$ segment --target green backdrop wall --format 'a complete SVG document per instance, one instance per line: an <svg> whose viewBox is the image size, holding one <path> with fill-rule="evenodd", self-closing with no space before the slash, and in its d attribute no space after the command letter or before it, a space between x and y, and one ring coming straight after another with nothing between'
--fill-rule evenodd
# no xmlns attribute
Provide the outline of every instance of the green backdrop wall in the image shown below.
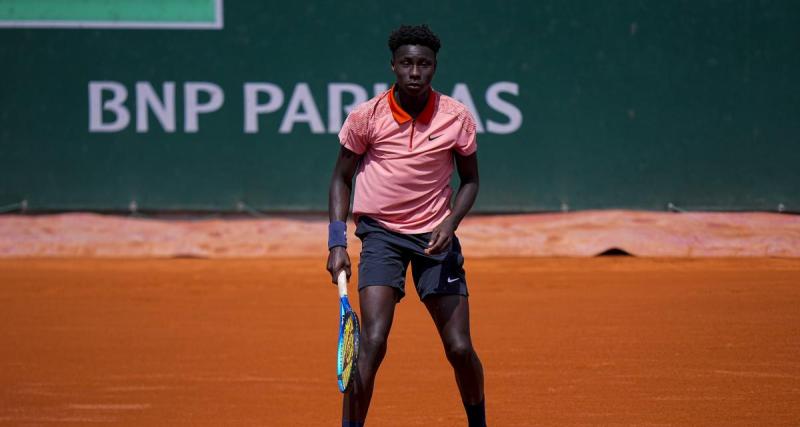
<svg viewBox="0 0 800 427"><path fill-rule="evenodd" d="M29 210L127 210L133 201L140 210L236 210L241 204L262 210L325 210L329 176L338 147L336 130L349 105L392 81L386 37L400 23L428 23L443 40L434 88L472 102L484 132L478 136L482 186L477 208L483 211L531 211L602 208L665 209L669 202L684 209L755 210L800 209L800 1L591 1L570 0L487 2L449 1L408 4L340 1L290 2L176 0L140 3L156 12L142 13L115 12L105 1L72 1L86 10L85 20L70 7L65 28L57 28L59 9L20 10L19 1L2 0L0 8L0 205L26 200ZM182 6L188 19L206 20L195 29L161 26L157 4L166 4L172 21L180 21Z"/></svg>

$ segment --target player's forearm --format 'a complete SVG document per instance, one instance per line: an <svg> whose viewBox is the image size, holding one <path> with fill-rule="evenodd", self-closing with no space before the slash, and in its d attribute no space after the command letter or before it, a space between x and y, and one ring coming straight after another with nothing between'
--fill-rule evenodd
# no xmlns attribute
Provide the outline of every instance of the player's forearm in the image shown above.
<svg viewBox="0 0 800 427"><path fill-rule="evenodd" d="M477 153L473 152L472 154L465 156L455 154L455 161L460 180L460 185L453 205L452 212L448 219L453 225L453 229L456 229L473 205L477 197L479 186L479 179Z"/></svg>
<svg viewBox="0 0 800 427"><path fill-rule="evenodd" d="M457 228L460 223L470 210L476 200L479 188L479 183L476 177L476 179L464 182L462 182L456 195L451 214L448 218L449 220L453 221L454 229Z"/></svg>
<svg viewBox="0 0 800 427"><path fill-rule="evenodd" d="M361 156L354 153L343 147L340 150L332 176L329 191L329 218L331 222L338 221L346 222L348 216L354 176L357 166L360 162Z"/></svg>
<svg viewBox="0 0 800 427"><path fill-rule="evenodd" d="M350 199L352 190L352 181L343 179L343 177L334 177L331 183L329 193L329 219L331 222L336 221L341 221L346 222L349 212Z"/></svg>
<svg viewBox="0 0 800 427"><path fill-rule="evenodd" d="M349 208L349 203L352 184L352 177L348 177L340 173L340 169L337 164L337 167L332 178L329 191L329 214L330 224L328 230L328 243L329 253L327 265L327 269L331 275L333 284L337 282L337 276L344 270L348 277L350 276L350 263L346 248L347 244L345 223L347 219Z"/></svg>

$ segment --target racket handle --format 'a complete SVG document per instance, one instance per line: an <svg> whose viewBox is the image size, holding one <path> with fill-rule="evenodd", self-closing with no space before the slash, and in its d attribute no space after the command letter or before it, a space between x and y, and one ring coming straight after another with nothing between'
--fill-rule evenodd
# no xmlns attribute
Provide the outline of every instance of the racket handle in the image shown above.
<svg viewBox="0 0 800 427"><path fill-rule="evenodd" d="M340 271L337 277L338 289L340 298L343 297L347 296L347 287L348 285L346 272L344 270Z"/></svg>

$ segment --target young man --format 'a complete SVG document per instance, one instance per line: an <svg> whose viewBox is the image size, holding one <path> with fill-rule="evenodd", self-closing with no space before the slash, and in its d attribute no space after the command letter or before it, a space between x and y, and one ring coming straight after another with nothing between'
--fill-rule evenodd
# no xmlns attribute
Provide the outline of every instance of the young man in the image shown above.
<svg viewBox="0 0 800 427"><path fill-rule="evenodd" d="M356 174L356 186L353 209L357 236L363 241L359 269L359 287L361 322L361 344L354 382L343 403L343 426L363 426L371 399L376 373L383 358L396 304L405 294L406 270L410 262L415 287L438 329L448 359L454 368L456 380L467 414L470 427L485 426L483 370L470 338L468 296L460 244L454 232L475 201L479 187L475 122L467 109L455 100L432 90L430 85L437 67L438 37L424 26L401 26L390 35L391 67L397 79L391 89L356 107L349 115L339 135L341 147L330 185L329 213L330 221L328 269L335 284L337 274L344 269L350 277L351 268L345 237L352 182ZM450 182L455 163L461 182L452 207Z"/></svg>

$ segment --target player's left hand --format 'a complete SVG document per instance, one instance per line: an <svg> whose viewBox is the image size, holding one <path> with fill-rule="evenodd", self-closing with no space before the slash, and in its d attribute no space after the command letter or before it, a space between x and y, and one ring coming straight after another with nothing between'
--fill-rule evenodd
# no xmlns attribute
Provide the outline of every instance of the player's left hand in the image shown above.
<svg viewBox="0 0 800 427"><path fill-rule="evenodd" d="M455 231L455 224L448 218L435 228L431 234L431 239L426 250L423 252L429 255L441 253L449 248Z"/></svg>

